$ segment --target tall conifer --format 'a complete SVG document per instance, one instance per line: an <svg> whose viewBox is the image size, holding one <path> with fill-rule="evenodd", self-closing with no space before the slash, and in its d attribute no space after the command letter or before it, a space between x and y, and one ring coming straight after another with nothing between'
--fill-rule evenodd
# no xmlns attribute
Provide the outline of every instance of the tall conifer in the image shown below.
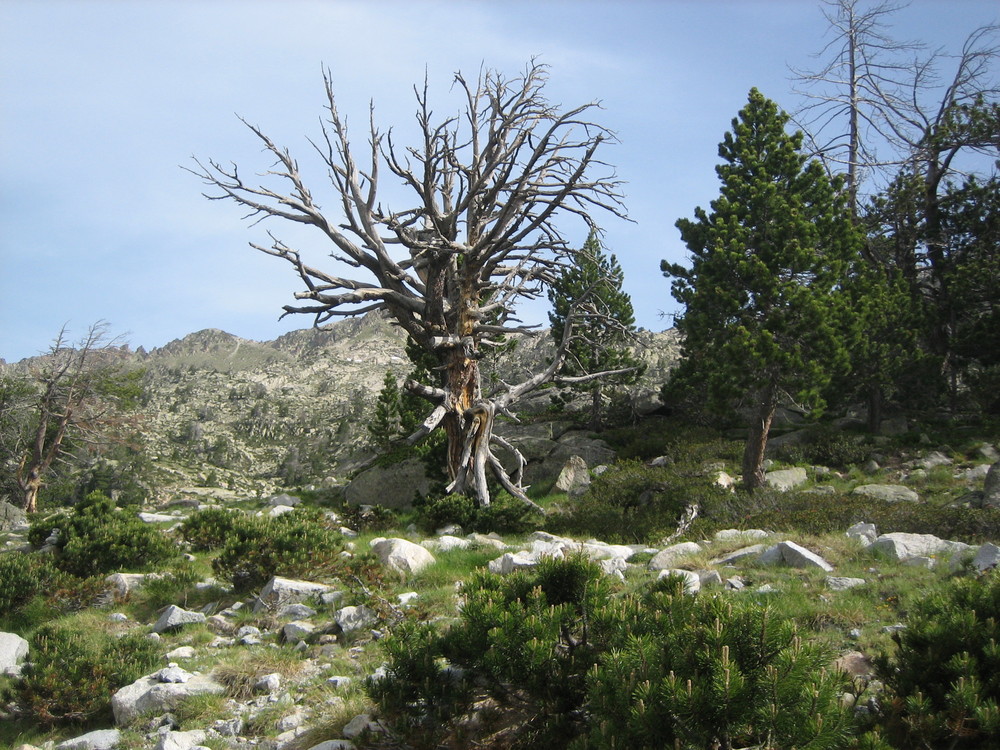
<svg viewBox="0 0 1000 750"><path fill-rule="evenodd" d="M852 222L846 197L816 161L810 161L801 153L802 133L786 134L787 115L754 88L747 104L735 118L718 151L723 161L716 169L722 184L719 197L710 204L710 212L696 207L694 220L680 219L676 224L691 254L690 268L664 261L660 269L672 279L672 295L685 306L677 326L684 335L683 356L698 361L713 405L726 410L738 406L748 416L749 434L743 460L743 483L749 490L763 485L763 459L771 423L780 399L786 395L814 409L822 406L821 392L833 373L847 366L850 316L843 287L848 269L860 250L860 237Z"/></svg>

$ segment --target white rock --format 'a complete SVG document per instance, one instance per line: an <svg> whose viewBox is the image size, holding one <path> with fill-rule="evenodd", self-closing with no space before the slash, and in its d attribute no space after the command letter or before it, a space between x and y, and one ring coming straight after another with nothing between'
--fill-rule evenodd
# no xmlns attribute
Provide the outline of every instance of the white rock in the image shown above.
<svg viewBox="0 0 1000 750"><path fill-rule="evenodd" d="M254 684L254 688L260 692L269 693L274 693L280 690L282 679L280 673L270 673L260 677Z"/></svg>
<svg viewBox="0 0 1000 750"><path fill-rule="evenodd" d="M270 508L266 515L271 518L274 518L294 511L295 507L284 505L278 505Z"/></svg>
<svg viewBox="0 0 1000 750"><path fill-rule="evenodd" d="M169 515L144 512L139 512L138 515L139 519L148 524L163 523L173 523L179 520L178 516Z"/></svg>
<svg viewBox="0 0 1000 750"><path fill-rule="evenodd" d="M325 741L317 745L312 746L307 750L355 750L355 745L348 740L342 739L331 740Z"/></svg>
<svg viewBox="0 0 1000 750"><path fill-rule="evenodd" d="M801 568L817 567L828 572L833 572L833 566L815 553L791 541L784 541L778 543L761 554L759 561L764 564L776 564L782 562L792 567Z"/></svg>
<svg viewBox="0 0 1000 750"><path fill-rule="evenodd" d="M315 631L316 627L314 624L306 621L294 621L285 624L282 628L282 633L286 642L294 643L307 638Z"/></svg>
<svg viewBox="0 0 1000 750"><path fill-rule="evenodd" d="M970 545L959 542L947 541L930 534L915 534L899 532L880 535L869 548L873 551L888 556L891 560L902 561L916 557L945 557L949 558L966 553L970 553L974 550Z"/></svg>
<svg viewBox="0 0 1000 750"><path fill-rule="evenodd" d="M179 659L190 659L195 657L196 651L192 646L182 646L176 648L165 654L165 658L169 661L173 661Z"/></svg>
<svg viewBox="0 0 1000 750"><path fill-rule="evenodd" d="M939 466L950 465L954 462L948 457L938 451L933 451L917 462L917 465L926 470L929 470Z"/></svg>
<svg viewBox="0 0 1000 750"><path fill-rule="evenodd" d="M29 654L29 642L19 635L12 633L0 632L0 673L19 673L21 665Z"/></svg>
<svg viewBox="0 0 1000 750"><path fill-rule="evenodd" d="M728 565L733 564L750 557L757 557L765 551L765 546L762 544L754 544L734 551L711 561L713 565Z"/></svg>
<svg viewBox="0 0 1000 750"><path fill-rule="evenodd" d="M788 469L780 470L769 472L765 474L765 485L783 493L791 490L806 483L808 479L805 468L795 467Z"/></svg>
<svg viewBox="0 0 1000 750"><path fill-rule="evenodd" d="M837 577L829 576L825 579L826 587L832 591L842 591L866 584L866 579L847 577Z"/></svg>
<svg viewBox="0 0 1000 750"><path fill-rule="evenodd" d="M735 529L718 530L714 535L714 539L718 541L747 540L758 540L768 538L769 532L759 529L749 529L745 530Z"/></svg>
<svg viewBox="0 0 1000 750"><path fill-rule="evenodd" d="M201 746L207 737L207 733L202 730L192 730L188 731L169 731L162 734L157 742L154 746L154 750L193 750L197 747Z"/></svg>
<svg viewBox="0 0 1000 750"><path fill-rule="evenodd" d="M379 539L373 540L371 547L382 563L399 572L406 574L416 573L435 562L435 558L426 548L404 539L394 538L390 539Z"/></svg>
<svg viewBox="0 0 1000 750"><path fill-rule="evenodd" d="M862 545L867 547L874 542L877 537L877 530L874 524L864 522L860 522L851 526L845 533L847 537L857 539Z"/></svg>
<svg viewBox="0 0 1000 750"><path fill-rule="evenodd" d="M206 622L206 616L200 612L189 611L175 605L169 605L153 626L152 631L156 633L162 633L179 628L185 625L191 624L202 623Z"/></svg>
<svg viewBox="0 0 1000 750"><path fill-rule="evenodd" d="M377 623L378 619L376 612L368 607L363 605L358 606L350 606L339 609L334 614L334 620L344 633L350 633L355 631L372 627Z"/></svg>
<svg viewBox="0 0 1000 750"><path fill-rule="evenodd" d="M121 732L117 729L106 729L93 731L75 738L65 740L56 744L56 750L112 750L118 747L121 742Z"/></svg>
<svg viewBox="0 0 1000 750"><path fill-rule="evenodd" d="M279 618L291 618L295 620L307 619L317 614L316 610L306 605L299 603L283 606L278 612Z"/></svg>
<svg viewBox="0 0 1000 750"><path fill-rule="evenodd" d="M997 567L1000 562L1000 547L992 543L986 543L980 547L973 561L973 565L976 569L981 571L991 569Z"/></svg>
<svg viewBox="0 0 1000 750"><path fill-rule="evenodd" d="M161 683L186 683L194 676L193 673L187 671L181 668L175 663L171 663L165 668L155 674Z"/></svg>
<svg viewBox="0 0 1000 750"><path fill-rule="evenodd" d="M648 570L660 570L671 569L675 567L678 561L690 555L699 553L702 549L700 545L694 542L683 542L666 547L659 552L648 562Z"/></svg>
<svg viewBox="0 0 1000 750"><path fill-rule="evenodd" d="M421 545L429 549L435 549L441 552L448 552L455 549L467 549L471 547L473 543L469 540L447 534L443 534L435 539L422 540Z"/></svg>
<svg viewBox="0 0 1000 750"><path fill-rule="evenodd" d="M397 600L401 606L405 606L409 605L413 601L419 597L419 593L415 592L407 592L397 595Z"/></svg>
<svg viewBox="0 0 1000 750"><path fill-rule="evenodd" d="M332 591L332 587L325 584L279 577L273 577L263 588L254 607L255 612L268 608L277 609L287 604L301 602L313 596L319 596Z"/></svg>
<svg viewBox="0 0 1000 750"><path fill-rule="evenodd" d="M334 688L343 688L348 686L352 683L352 678L347 676L341 676L332 676L326 679L327 684Z"/></svg>
<svg viewBox="0 0 1000 750"><path fill-rule="evenodd" d="M112 698L112 707L116 723L120 725L129 724L139 716L150 713L164 713L172 710L184 700L193 695L202 694L223 694L226 688L209 676L196 674L184 683L164 683L159 680L158 673L142 677L117 691Z"/></svg>
<svg viewBox="0 0 1000 750"><path fill-rule="evenodd" d="M918 494L911 489L901 485L868 484L855 487L851 494L859 495L889 502L917 502L919 498Z"/></svg>
<svg viewBox="0 0 1000 750"><path fill-rule="evenodd" d="M110 584L119 596L124 597L133 591L139 588L148 580L155 580L163 577L162 574L154 573L149 574L127 573L116 573L106 576L105 581Z"/></svg>
<svg viewBox="0 0 1000 750"><path fill-rule="evenodd" d="M367 714L359 714L344 726L342 733L347 739L352 739L365 731L378 731L379 725L373 721L371 716Z"/></svg>

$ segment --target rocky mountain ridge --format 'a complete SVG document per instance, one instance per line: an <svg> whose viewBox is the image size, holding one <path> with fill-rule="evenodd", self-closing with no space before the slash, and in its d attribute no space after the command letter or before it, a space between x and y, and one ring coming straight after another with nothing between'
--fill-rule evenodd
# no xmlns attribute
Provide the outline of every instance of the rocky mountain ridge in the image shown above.
<svg viewBox="0 0 1000 750"><path fill-rule="evenodd" d="M152 462L148 484L175 498L178 491L200 497L209 488L218 495L267 496L283 486L337 483L371 455L366 427L387 371L402 381L412 369L405 352L405 334L384 315L372 313L362 317L345 319L325 329L305 329L289 332L272 341L256 342L214 328L198 331L147 352L122 350L131 363L145 369L145 400L137 419L144 453ZM635 402L646 412L658 406L658 390L679 355L679 341L675 332L639 332L637 351L648 367L640 383L630 389ZM519 380L545 364L553 349L547 330L523 339L509 352L482 360L487 383L491 377L508 381ZM550 406L552 391L545 389L514 408L529 416L543 413ZM6 371L24 370L37 359L5 366Z"/></svg>

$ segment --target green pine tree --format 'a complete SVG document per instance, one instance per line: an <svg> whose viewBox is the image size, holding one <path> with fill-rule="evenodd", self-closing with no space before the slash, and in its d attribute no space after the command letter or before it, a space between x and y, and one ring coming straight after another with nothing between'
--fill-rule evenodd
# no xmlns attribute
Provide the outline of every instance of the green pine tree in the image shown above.
<svg viewBox="0 0 1000 750"><path fill-rule="evenodd" d="M374 415L368 425L369 437L369 443L374 449L385 450L394 439L398 438L402 430L401 403L401 394L395 377L391 371L387 371L376 403Z"/></svg>
<svg viewBox="0 0 1000 750"><path fill-rule="evenodd" d="M569 378L605 371L629 370L619 374L578 383L574 387L591 395L590 428L596 431L601 427L604 389L607 384L625 385L634 383L643 372L645 366L632 353L631 346L635 332L634 313L630 297L622 288L623 273L615 255L605 255L596 234L592 231L581 251L573 255L573 263L565 269L549 289L548 296L553 308L549 315L552 336L557 344L562 340L568 318L575 306L579 310L573 321L573 339L560 374Z"/></svg>
<svg viewBox="0 0 1000 750"><path fill-rule="evenodd" d="M665 262L660 265L665 275L673 278L672 294L685 308L677 326L684 335L683 356L698 361L713 406L728 410L737 402L749 416L749 434L743 458L743 483L748 490L762 486L764 452L773 415L784 393L817 410L823 405L820 393L834 373L847 367L849 336L846 294L841 293L849 267L859 253L861 239L852 222L846 199L820 165L801 154L802 133L787 134L784 128L790 117L754 88L718 149L723 161L716 169L722 183L720 196L711 203L711 212L696 207L694 220L682 219L676 223L691 254L691 268Z"/></svg>

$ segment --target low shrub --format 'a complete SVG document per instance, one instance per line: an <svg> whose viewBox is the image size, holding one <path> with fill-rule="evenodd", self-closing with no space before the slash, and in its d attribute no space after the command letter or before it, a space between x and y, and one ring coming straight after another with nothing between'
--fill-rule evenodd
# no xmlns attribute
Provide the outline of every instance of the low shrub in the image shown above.
<svg viewBox="0 0 1000 750"><path fill-rule="evenodd" d="M943 538L977 544L1000 538L1000 508L969 508L922 502L888 502L854 495L759 491L753 494L737 493L715 498L704 504L702 514L692 526L692 533L707 536L722 528L761 528L776 531L790 531L807 534L826 534L832 530L845 529L858 522L874 523L880 533L895 532L930 534Z"/></svg>
<svg viewBox="0 0 1000 750"><path fill-rule="evenodd" d="M190 515L181 525L179 529L180 536L196 551L206 551L219 548L223 545L234 526L243 515L236 511L219 508L209 508Z"/></svg>
<svg viewBox="0 0 1000 750"><path fill-rule="evenodd" d="M638 594L626 594L590 560L546 560L535 569L502 577L481 571L465 583L461 620L442 635L432 626L409 624L396 630L385 642L389 659L386 678L368 683L369 694L379 705L383 719L413 747L468 746L511 747L640 748L685 747L846 748L852 716L838 704L844 675L828 669L832 656L821 647L801 642L790 622L756 602L685 596L682 582L668 577Z"/></svg>
<svg viewBox="0 0 1000 750"><path fill-rule="evenodd" d="M177 551L175 546L161 531L146 524L133 514L117 511L114 502L101 492L93 492L76 505L70 513L60 513L35 522L29 530L29 540L38 545L57 527L60 531L56 545L58 549L54 564L61 570L82 577L159 564L173 557Z"/></svg>
<svg viewBox="0 0 1000 750"><path fill-rule="evenodd" d="M36 555L17 552L2 552L0 556L0 613L10 615L15 613L36 596L46 591L58 573L53 566L50 559Z"/></svg>
<svg viewBox="0 0 1000 750"><path fill-rule="evenodd" d="M805 442L785 445L779 449L779 457L786 462L797 465L810 464L845 469L853 465L859 465L868 459L871 449L865 442L864 436L849 433L825 426L809 429Z"/></svg>
<svg viewBox="0 0 1000 750"><path fill-rule="evenodd" d="M672 533L688 505L694 502L702 506L724 496L723 490L710 484L700 472L682 473L684 465L651 467L635 461L622 461L593 480L587 493L573 502L565 513L551 520L550 528L567 533L595 536L610 542L650 542Z"/></svg>
<svg viewBox="0 0 1000 750"><path fill-rule="evenodd" d="M537 526L540 519L536 510L506 492L498 492L487 507L479 507L472 498L457 494L433 496L424 499L415 504L420 525L430 532L451 524L457 524L468 532L511 534L523 533Z"/></svg>
<svg viewBox="0 0 1000 750"><path fill-rule="evenodd" d="M297 510L277 517L241 516L232 524L220 553L212 562L213 569L219 577L230 582L236 591L245 592L262 586L274 575L294 577L307 575L312 578L333 575L342 566L343 536L330 526L319 511Z"/></svg>
<svg viewBox="0 0 1000 750"><path fill-rule="evenodd" d="M36 632L31 641L31 662L24 667L22 680L16 685L18 709L44 726L111 719L110 697L117 689L131 683L150 670L159 662L161 647L138 632L118 637L91 629L79 629L71 623L56 622L43 625Z"/></svg>
<svg viewBox="0 0 1000 750"><path fill-rule="evenodd" d="M906 629L892 636L898 647L895 655L882 654L877 660L878 671L897 698L887 707L889 736L897 746L908 748L944 747L967 749L1000 747L1000 575L992 572L980 578L956 579L943 591L920 601L910 615Z"/></svg>

